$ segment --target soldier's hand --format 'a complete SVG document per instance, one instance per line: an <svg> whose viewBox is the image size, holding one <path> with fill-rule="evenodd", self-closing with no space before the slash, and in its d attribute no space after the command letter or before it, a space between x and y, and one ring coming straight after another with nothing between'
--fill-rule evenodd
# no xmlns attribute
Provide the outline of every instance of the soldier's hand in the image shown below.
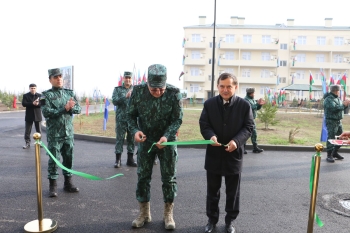
<svg viewBox="0 0 350 233"><path fill-rule="evenodd" d="M134 136L134 138L135 142L139 142L140 143L144 142L147 138L146 139L146 135L144 135L142 131L137 131Z"/></svg>
<svg viewBox="0 0 350 233"><path fill-rule="evenodd" d="M265 104L265 100L261 98L258 100L258 104L260 105L264 105Z"/></svg>
<svg viewBox="0 0 350 233"><path fill-rule="evenodd" d="M156 143L156 146L160 149L164 148L165 146L160 145L161 143L166 142L167 142L167 138L163 136L164 137L159 138L161 139Z"/></svg>
<svg viewBox="0 0 350 233"><path fill-rule="evenodd" d="M210 140L211 140L215 143L210 145L214 146L221 146L221 144L217 142L217 137L216 136L212 136Z"/></svg>
<svg viewBox="0 0 350 233"><path fill-rule="evenodd" d="M227 145L227 148L225 150L229 152L231 152L237 149L237 143L236 145L235 141L231 140Z"/></svg>
<svg viewBox="0 0 350 233"><path fill-rule="evenodd" d="M348 100L346 100L342 103L346 106L348 106L350 101Z"/></svg>

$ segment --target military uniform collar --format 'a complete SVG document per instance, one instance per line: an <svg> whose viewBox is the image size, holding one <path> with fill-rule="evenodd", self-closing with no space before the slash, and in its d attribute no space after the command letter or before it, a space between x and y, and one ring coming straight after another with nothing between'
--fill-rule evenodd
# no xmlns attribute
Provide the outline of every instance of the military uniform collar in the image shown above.
<svg viewBox="0 0 350 233"><path fill-rule="evenodd" d="M56 91L63 90L63 88L53 87L52 86L52 90Z"/></svg>

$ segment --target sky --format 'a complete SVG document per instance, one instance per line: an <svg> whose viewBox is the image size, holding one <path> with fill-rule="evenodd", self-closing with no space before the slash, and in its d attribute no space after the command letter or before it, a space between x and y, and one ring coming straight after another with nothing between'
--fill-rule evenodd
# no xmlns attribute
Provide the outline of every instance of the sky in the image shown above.
<svg viewBox="0 0 350 233"><path fill-rule="evenodd" d="M121 74L125 71L140 71L141 77L151 64L162 64L167 67L169 83L181 88L183 84L179 79L179 75L183 69L182 62L183 51L182 44L185 26L198 25L198 16L206 16L206 23L211 25L214 21L214 10L215 0L93 0L0 0L0 90L18 94L29 91L28 85L33 82L37 85L39 92L51 88L48 77L48 69L74 65L74 89L78 96L92 96L96 89L103 95L110 98ZM324 26L324 18L333 18L333 26L350 26L349 10L350 2L339 0L328 1L304 0L283 1L273 0L248 0L244 1L222 0L216 0L216 24L229 24L231 16L245 17L245 24L256 25L274 25L278 23L286 23L288 19L294 19L294 25Z"/></svg>

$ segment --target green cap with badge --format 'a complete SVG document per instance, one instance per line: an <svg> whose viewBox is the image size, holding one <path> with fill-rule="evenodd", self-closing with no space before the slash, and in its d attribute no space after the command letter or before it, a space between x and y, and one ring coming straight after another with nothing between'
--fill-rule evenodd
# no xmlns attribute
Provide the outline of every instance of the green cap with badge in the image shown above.
<svg viewBox="0 0 350 233"><path fill-rule="evenodd" d="M50 69L48 70L49 78L52 76L55 76L62 75L61 70L58 68L53 68L55 69Z"/></svg>
<svg viewBox="0 0 350 233"><path fill-rule="evenodd" d="M132 77L132 72L126 71L124 73L124 77Z"/></svg>
<svg viewBox="0 0 350 233"><path fill-rule="evenodd" d="M148 67L148 85L153 88L162 88L166 86L167 74L167 70L165 66L160 64L155 64Z"/></svg>

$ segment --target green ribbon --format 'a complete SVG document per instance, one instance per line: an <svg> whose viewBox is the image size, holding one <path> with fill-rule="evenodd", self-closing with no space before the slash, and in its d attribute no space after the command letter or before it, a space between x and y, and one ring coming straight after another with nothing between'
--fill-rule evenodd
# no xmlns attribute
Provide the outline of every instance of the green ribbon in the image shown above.
<svg viewBox="0 0 350 233"><path fill-rule="evenodd" d="M123 174L121 173L117 174L107 178L103 178L92 175L85 173L77 171L70 169L67 168L60 163L61 162L57 160L43 143L42 141L36 140L35 144L37 144L41 145L55 162L60 168L67 171L71 173L82 177L87 179L94 180L107 180L112 179L119 176L123 176Z"/></svg>
<svg viewBox="0 0 350 233"><path fill-rule="evenodd" d="M314 178L315 162L315 157L317 156L321 156L320 152L315 152L317 153L312 156L311 166L310 179L310 193L312 194ZM321 227L324 225L322 221L321 221L315 211L315 220L318 226Z"/></svg>
<svg viewBox="0 0 350 233"><path fill-rule="evenodd" d="M214 144L214 141L210 140L196 140L194 141L181 141L165 142L161 143L160 145L164 146L173 145L199 145ZM158 144L156 143L157 142L153 143L151 147L148 151L148 153L149 153L155 144Z"/></svg>

